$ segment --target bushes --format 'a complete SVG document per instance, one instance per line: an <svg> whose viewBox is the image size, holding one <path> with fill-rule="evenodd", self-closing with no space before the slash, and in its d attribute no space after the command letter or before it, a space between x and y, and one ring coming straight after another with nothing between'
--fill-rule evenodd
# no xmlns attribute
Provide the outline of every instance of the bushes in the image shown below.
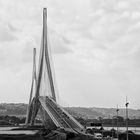
<svg viewBox="0 0 140 140"><path fill-rule="evenodd" d="M25 117L21 117L21 118L15 116L11 116L5 115L7 116L0 116L0 125L17 125L21 123L24 123L25 121Z"/></svg>

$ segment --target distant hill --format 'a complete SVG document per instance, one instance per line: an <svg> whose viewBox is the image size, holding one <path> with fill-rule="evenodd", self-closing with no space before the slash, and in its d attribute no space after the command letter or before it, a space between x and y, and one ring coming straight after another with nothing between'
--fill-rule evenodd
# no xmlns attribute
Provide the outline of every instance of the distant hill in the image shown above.
<svg viewBox="0 0 140 140"><path fill-rule="evenodd" d="M113 118L111 117L116 116L116 108L101 108L93 107L89 108L81 107L69 107L71 108L66 108L66 110L72 114L74 115L72 116L77 116L90 119L96 119L100 117L107 118ZM136 118L140 118L140 110L130 109L129 110L129 118L134 119L134 117ZM125 118L125 109L119 109L119 116L121 116Z"/></svg>
<svg viewBox="0 0 140 140"><path fill-rule="evenodd" d="M6 103L1 103L0 106L0 115L11 115L20 116L24 116L26 114L27 104L20 103L14 104L16 103L8 103L10 104Z"/></svg>
<svg viewBox="0 0 140 140"><path fill-rule="evenodd" d="M72 115L77 117L81 117L87 119L87 118L90 119L95 119L99 117L108 118L110 117L111 118L116 115L116 109L114 108L102 108L92 107L88 108L84 107L66 107L65 109ZM20 103L18 104L11 103L9 104L5 103L1 103L0 106L0 115L10 115L21 116L25 116L26 114L27 104ZM135 118L140 118L140 110L130 109L129 110L129 118L134 118L135 115ZM125 109L120 109L119 112L119 116L121 116L125 118Z"/></svg>

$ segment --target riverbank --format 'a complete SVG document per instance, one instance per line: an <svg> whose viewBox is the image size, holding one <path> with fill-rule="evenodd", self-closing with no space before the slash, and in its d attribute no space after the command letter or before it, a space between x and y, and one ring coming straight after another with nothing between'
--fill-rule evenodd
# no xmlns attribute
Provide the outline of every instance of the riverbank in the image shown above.
<svg viewBox="0 0 140 140"><path fill-rule="evenodd" d="M12 140L10 139L15 140L59 140L57 139L62 140L93 140L93 136L89 134L85 135L86 134L81 135L83 134L76 134L69 131L66 131L62 129L54 130L50 131L52 130L47 130L42 127L38 127L38 126L36 127L32 127L34 128L28 127L30 128L22 127L0 127L0 140Z"/></svg>

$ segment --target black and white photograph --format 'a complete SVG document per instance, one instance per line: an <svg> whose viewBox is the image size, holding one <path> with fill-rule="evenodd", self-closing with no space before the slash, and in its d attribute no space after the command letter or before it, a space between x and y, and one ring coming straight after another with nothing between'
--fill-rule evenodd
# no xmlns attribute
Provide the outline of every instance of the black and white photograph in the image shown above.
<svg viewBox="0 0 140 140"><path fill-rule="evenodd" d="M0 0L0 140L140 140L140 0Z"/></svg>

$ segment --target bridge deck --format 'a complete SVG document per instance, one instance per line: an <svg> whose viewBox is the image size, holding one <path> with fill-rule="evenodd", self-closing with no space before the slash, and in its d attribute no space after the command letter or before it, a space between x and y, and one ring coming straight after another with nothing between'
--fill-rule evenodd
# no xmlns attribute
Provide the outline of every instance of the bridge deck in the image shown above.
<svg viewBox="0 0 140 140"><path fill-rule="evenodd" d="M76 133L81 131L83 129L81 125L75 120L64 110L58 105L53 101L54 100L48 97L41 97L43 96L39 97L39 102L40 100L41 105L50 117L56 126L62 128L66 129L70 129L71 131L76 132Z"/></svg>

